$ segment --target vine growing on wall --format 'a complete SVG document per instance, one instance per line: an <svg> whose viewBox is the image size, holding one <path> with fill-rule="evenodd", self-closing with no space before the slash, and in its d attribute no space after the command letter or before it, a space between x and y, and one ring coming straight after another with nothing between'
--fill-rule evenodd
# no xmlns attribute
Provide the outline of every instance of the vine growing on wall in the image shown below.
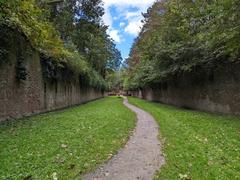
<svg viewBox="0 0 240 180"><path fill-rule="evenodd" d="M69 1L23 0L0 0L0 25L5 29L12 29L14 33L10 37L16 32L17 36L23 36L33 49L44 55L47 58L40 59L43 61L48 60L42 64L44 64L44 76L53 80L61 78L65 78L68 80L79 79L79 76L84 76L88 80L88 84L95 87L104 87L106 83L105 81L106 71L110 68L115 69L119 68L121 60L121 55L113 41L108 35L107 32L108 27L103 24L102 18L104 11L102 0L73 0ZM27 71L24 62L24 58L20 55L18 55L17 68L17 78L24 81L27 77ZM6 58L1 56L5 56L6 51L1 47L0 54L1 61ZM4 30L1 29L0 32L4 34ZM25 49L23 54L26 54Z"/></svg>
<svg viewBox="0 0 240 180"><path fill-rule="evenodd" d="M28 75L26 66L24 57L23 53L23 49L22 48L18 48L17 53L17 57L16 72L16 76L17 80L22 81L26 80L27 79L27 75Z"/></svg>
<svg viewBox="0 0 240 180"><path fill-rule="evenodd" d="M9 53L8 46L9 42L7 40L6 34L6 30L5 28L1 26L1 23L0 25L0 32L3 32L1 33L0 34L0 65L6 62L7 62L8 54Z"/></svg>
<svg viewBox="0 0 240 180"><path fill-rule="evenodd" d="M9 51L5 49L1 47L0 47L0 65L6 62L7 60L8 52Z"/></svg>

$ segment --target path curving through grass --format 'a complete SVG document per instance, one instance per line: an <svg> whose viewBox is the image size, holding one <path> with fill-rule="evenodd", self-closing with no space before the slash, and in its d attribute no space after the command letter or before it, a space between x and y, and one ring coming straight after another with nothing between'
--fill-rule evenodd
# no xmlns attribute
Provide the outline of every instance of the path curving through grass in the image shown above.
<svg viewBox="0 0 240 180"><path fill-rule="evenodd" d="M153 178L155 173L161 166L164 162L164 158L161 153L161 146L160 142L158 138L158 126L153 117L145 111L128 103L127 97L124 100L124 105L130 109L137 114L137 125L135 129L133 134L124 148L119 151L117 155L112 158L109 162L99 168L94 172L83 176L83 180L140 180L149 180Z"/></svg>
<svg viewBox="0 0 240 180"><path fill-rule="evenodd" d="M150 113L155 118L159 125L161 136L164 142L163 150L166 162L154 179L170 179L195 179L208 180L212 179L225 180L239 180L240 178L240 117L236 117L232 116L215 114L178 108L170 106L130 97L128 102Z"/></svg>

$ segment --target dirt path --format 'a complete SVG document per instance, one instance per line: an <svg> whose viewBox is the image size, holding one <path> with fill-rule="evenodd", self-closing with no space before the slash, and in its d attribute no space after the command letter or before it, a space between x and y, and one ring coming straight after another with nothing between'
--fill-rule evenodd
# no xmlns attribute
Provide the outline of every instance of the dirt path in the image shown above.
<svg viewBox="0 0 240 180"><path fill-rule="evenodd" d="M133 134L124 148L119 151L108 163L104 165L99 168L93 173L88 174L83 177L84 180L133 180L137 179L144 180L149 180L153 178L154 174L161 166L164 162L164 158L161 153L161 145L158 139L158 126L154 119L151 115L140 109L128 103L127 99L125 97L124 101L124 105L126 106L137 114L137 125L135 129Z"/></svg>

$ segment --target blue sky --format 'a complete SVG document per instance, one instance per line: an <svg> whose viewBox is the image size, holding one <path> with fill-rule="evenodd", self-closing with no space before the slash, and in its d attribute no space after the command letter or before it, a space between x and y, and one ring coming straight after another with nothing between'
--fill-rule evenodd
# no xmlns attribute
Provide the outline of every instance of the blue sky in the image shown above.
<svg viewBox="0 0 240 180"><path fill-rule="evenodd" d="M142 12L146 12L148 7L149 7L153 4L154 0L103 0L104 4L105 12L105 14L103 18L105 24L109 26L109 28L108 33L115 42L117 45L117 47L121 52L124 59L128 57L129 51L132 45L133 41L137 36L139 32L142 25L141 21L143 18L142 16Z"/></svg>

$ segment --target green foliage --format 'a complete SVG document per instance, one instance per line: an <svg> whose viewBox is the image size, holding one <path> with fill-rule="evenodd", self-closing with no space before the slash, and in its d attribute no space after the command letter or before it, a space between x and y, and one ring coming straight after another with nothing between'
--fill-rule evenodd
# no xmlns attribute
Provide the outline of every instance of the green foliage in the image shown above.
<svg viewBox="0 0 240 180"><path fill-rule="evenodd" d="M99 74L96 70L92 69L90 69L92 70L87 73L89 74L86 74L88 84L91 86L99 89L102 90L106 89L106 83L105 79L101 76Z"/></svg>
<svg viewBox="0 0 240 180"><path fill-rule="evenodd" d="M113 91L118 92L118 91L123 89L123 85L125 72L125 69L121 69L117 71L108 71L106 76L107 86L107 90L109 91Z"/></svg>
<svg viewBox="0 0 240 180"><path fill-rule="evenodd" d="M109 159L113 154L117 153L118 149L125 144L135 124L135 114L122 105L122 99L111 97L91 102L81 106L61 111L44 114L22 119L18 121L2 123L0 127L0 179L53 179L53 174L59 179L80 179L80 175L92 170Z"/></svg>
<svg viewBox="0 0 240 180"><path fill-rule="evenodd" d="M44 10L39 7L35 2L35 0L29 0L17 1L9 0L5 4L1 6L1 10L4 14L4 20L2 23L7 26L17 30L25 35L27 39L31 42L32 46L39 50L40 52L45 54L50 57L54 57L57 60L66 61L64 60L72 54L66 49L64 47L63 43L59 37L58 33L50 22L46 20Z"/></svg>
<svg viewBox="0 0 240 180"><path fill-rule="evenodd" d="M221 115L217 115L201 112L187 110L175 108L170 106L162 105L158 103L147 102L147 101L134 98L129 98L129 102L151 113L159 124L162 143L163 143L163 149L166 162L161 168L161 169L156 175L155 179L201 179L205 180L214 179L226 179L237 180L240 176L239 165L240 155L240 146L239 127L240 129L239 117L234 117Z"/></svg>
<svg viewBox="0 0 240 180"><path fill-rule="evenodd" d="M92 67L104 77L106 72L106 68L110 68L115 69L119 67L122 59L120 54L115 45L106 32L107 28L102 22L102 16L104 13L101 0L96 0L92 1L88 0L75 0L71 1L64 1L61 6L57 8L55 7L51 9L52 14L51 18L57 28L61 33L61 37L66 41L70 41L73 42L76 48L86 60L89 64ZM80 6L76 6L77 3Z"/></svg>
<svg viewBox="0 0 240 180"><path fill-rule="evenodd" d="M80 19L75 30L72 38L77 47L78 51L85 56L88 61L92 67L102 75L105 76L105 72L106 68L117 69L120 65L121 60L122 60L120 52L117 50L115 45L111 39L110 40L108 36L106 33L107 26L101 26L98 24L93 23L88 21L84 19L81 20Z"/></svg>
<svg viewBox="0 0 240 180"><path fill-rule="evenodd" d="M119 64L121 57L113 42L106 33L107 27L102 25L101 18L104 13L101 0L89 1L91 0L55 1L18 0L0 1L0 25L14 30L6 33L14 33L17 31L21 34L31 43L32 47L36 49L42 54L45 68L45 77L56 79L61 77L62 78L66 72L70 75L69 79L84 75L89 80L88 84L94 86L101 87L101 89L105 87L104 77L109 64ZM3 56L6 51L6 45L5 48L1 48L1 56ZM19 72L22 72L22 64L19 64Z"/></svg>
<svg viewBox="0 0 240 180"><path fill-rule="evenodd" d="M9 45L7 38L9 37L6 37L6 33L7 29L5 29L5 28L1 26L1 23L0 25L0 33L1 31L0 36L0 65L6 62L7 62L7 61L9 50L7 47L8 47L8 43Z"/></svg>
<svg viewBox="0 0 240 180"><path fill-rule="evenodd" d="M133 47L128 61L129 69L128 83L126 86L134 89L171 79L171 77L179 75L186 72L191 72L196 70L200 67L207 69L216 67L221 64L228 63L238 62L240 57L240 46L239 42L240 36L240 2L237 0L207 1L207 2L198 0L194 1L173 0L171 1L157 1L148 11L148 13L144 14L145 20L145 24L139 36L136 40Z"/></svg>

